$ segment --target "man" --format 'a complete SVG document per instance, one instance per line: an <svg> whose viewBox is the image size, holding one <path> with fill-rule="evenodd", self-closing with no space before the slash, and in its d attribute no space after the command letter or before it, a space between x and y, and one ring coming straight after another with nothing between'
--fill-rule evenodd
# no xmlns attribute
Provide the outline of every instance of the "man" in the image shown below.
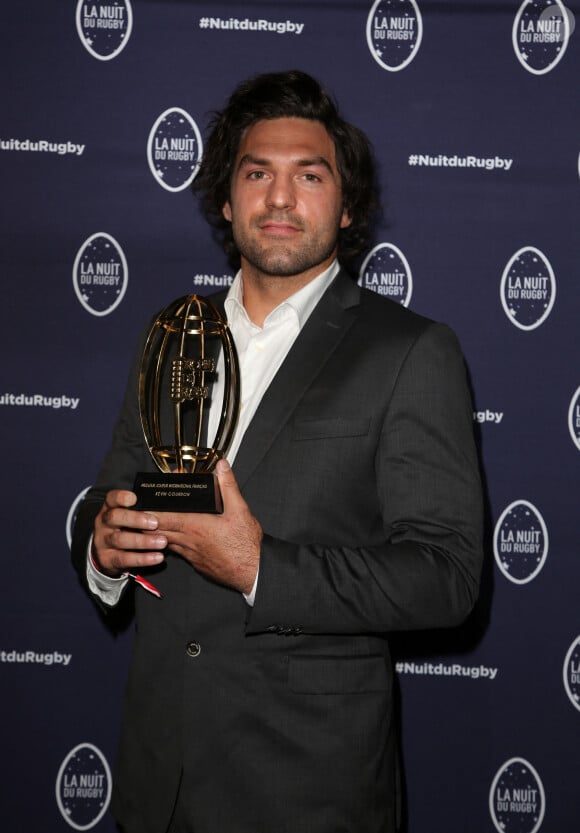
<svg viewBox="0 0 580 833"><path fill-rule="evenodd" d="M81 576L105 607L124 603L133 595L136 609L136 638L126 697L112 808L123 830L132 833L389 833L396 828L396 743L392 701L393 675L387 640L388 632L456 625L470 612L477 594L481 558L480 489L472 435L472 414L460 351L451 331L357 286L337 264L362 251L373 202L371 153L363 135L340 118L331 99L311 77L296 71L259 76L241 85L214 121L199 179L208 216L226 232L226 248L242 265L224 304L241 360L242 410L228 462L221 460L216 469L224 501L223 515L137 512L131 486L136 470L153 468L141 432L136 393L139 350L109 455L78 516L72 555ZM164 595L161 599L128 582L127 574L144 571Z"/></svg>

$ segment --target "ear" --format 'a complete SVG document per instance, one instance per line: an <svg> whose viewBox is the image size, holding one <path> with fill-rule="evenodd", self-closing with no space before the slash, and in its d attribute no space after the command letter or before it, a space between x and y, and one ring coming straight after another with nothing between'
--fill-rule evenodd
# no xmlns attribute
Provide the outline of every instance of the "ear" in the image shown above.
<svg viewBox="0 0 580 833"><path fill-rule="evenodd" d="M351 225L352 219L349 213L346 209L343 209L340 222L340 228L346 228Z"/></svg>
<svg viewBox="0 0 580 833"><path fill-rule="evenodd" d="M222 213L224 217L228 222L232 222L232 216L231 207L229 201L226 201L223 207L222 208Z"/></svg>

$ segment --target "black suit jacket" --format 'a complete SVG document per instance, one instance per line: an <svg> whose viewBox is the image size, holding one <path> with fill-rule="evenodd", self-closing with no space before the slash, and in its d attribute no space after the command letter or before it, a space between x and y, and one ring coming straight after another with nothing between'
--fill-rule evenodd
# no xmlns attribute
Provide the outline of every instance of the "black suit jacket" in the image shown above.
<svg viewBox="0 0 580 833"><path fill-rule="evenodd" d="M359 287L341 272L314 310L267 391L243 440L233 467L241 490L265 532L254 608L237 592L212 582L171 553L152 579L165 595L161 601L137 588L135 644L124 707L123 728L115 781L114 812L129 832L165 833L180 782L181 801L196 833L389 833L395 829L395 735L392 702L393 674L387 642L388 632L455 625L465 618L476 599L481 560L481 495L472 428L472 411L461 354L452 331ZM135 471L152 467L141 433L136 395L137 367L135 363L109 455L77 518L72 557L84 577L87 540L104 494L110 488L131 488ZM195 658L187 646L194 642L202 648Z"/></svg>

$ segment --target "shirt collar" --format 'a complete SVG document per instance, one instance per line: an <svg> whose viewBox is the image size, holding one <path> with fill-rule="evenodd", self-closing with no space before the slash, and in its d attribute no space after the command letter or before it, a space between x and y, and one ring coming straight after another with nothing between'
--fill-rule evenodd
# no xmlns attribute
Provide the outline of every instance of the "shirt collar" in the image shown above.
<svg viewBox="0 0 580 833"><path fill-rule="evenodd" d="M316 305L339 272L340 267L336 258L329 267L271 311L266 318L265 322L278 311L286 307L294 311L297 317L300 329L302 328ZM232 321L235 317L242 316L251 324L243 304L243 285L241 269L237 274L228 292L225 305L228 320Z"/></svg>

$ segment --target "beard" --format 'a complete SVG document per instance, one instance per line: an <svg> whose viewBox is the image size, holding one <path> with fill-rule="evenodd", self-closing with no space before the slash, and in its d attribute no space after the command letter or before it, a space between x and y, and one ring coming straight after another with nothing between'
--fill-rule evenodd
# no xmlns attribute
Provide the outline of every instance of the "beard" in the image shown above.
<svg viewBox="0 0 580 833"><path fill-rule="evenodd" d="M281 239L260 240L258 235L252 235L252 226L259 230L259 225L272 217L260 217L253 221L250 228L239 228L234 220L232 227L234 241L243 259L254 268L269 277L289 277L301 274L327 261L336 250L339 230L339 219L316 233L305 231L305 224L297 218L286 216L282 220L290 223L302 232L300 241L291 242Z"/></svg>

